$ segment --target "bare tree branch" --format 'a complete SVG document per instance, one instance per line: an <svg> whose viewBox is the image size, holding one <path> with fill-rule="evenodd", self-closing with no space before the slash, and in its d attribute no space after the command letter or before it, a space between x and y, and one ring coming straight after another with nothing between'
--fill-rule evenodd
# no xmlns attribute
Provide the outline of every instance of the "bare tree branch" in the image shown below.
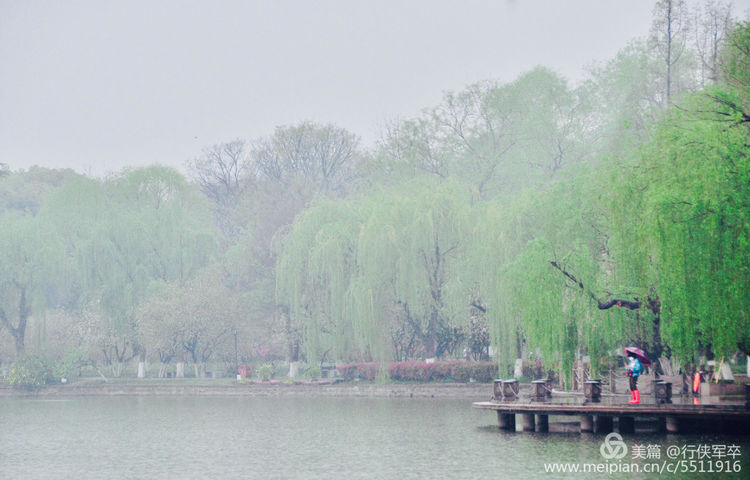
<svg viewBox="0 0 750 480"><path fill-rule="evenodd" d="M597 305L600 310L606 310L615 306L620 307L624 307L633 310L639 309L641 305L640 301L636 298L633 300L616 298L608 300L601 300L592 292L584 286L584 284L573 275L560 266L556 261L550 261L551 265L562 273L565 277L574 282L579 289L587 294Z"/></svg>

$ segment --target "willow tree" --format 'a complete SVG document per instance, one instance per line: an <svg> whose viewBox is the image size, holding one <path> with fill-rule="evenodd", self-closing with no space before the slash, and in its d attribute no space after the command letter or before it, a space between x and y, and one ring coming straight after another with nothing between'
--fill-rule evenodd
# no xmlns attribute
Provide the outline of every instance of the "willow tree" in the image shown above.
<svg viewBox="0 0 750 480"><path fill-rule="evenodd" d="M285 306L281 327L287 341L289 361L298 362L304 354L311 363L323 360L332 349L343 359L349 355L347 346L351 334L345 313L345 299L352 275L356 272L355 257L355 240L359 223L356 207L348 202L324 200L300 215L295 221L289 234L284 238L277 264L277 295L278 303Z"/></svg>
<svg viewBox="0 0 750 480"><path fill-rule="evenodd" d="M37 313L41 318L48 298L53 299L55 291L55 284L65 278L61 274L65 257L61 242L57 240L50 226L37 217L5 213L0 216L0 303L0 328L7 331L13 338L16 356L24 354L26 347L25 340L27 327L33 313Z"/></svg>
<svg viewBox="0 0 750 480"><path fill-rule="evenodd" d="M360 268L356 289L351 292L353 305L365 315L369 308L372 323L395 309L407 332L414 334L420 343L421 354L427 358L454 353L456 328L467 322L466 300L460 293L464 287L462 280L456 273L465 248L472 205L476 200L474 190L461 182L447 181L439 183L416 181L367 199L372 204L360 234L358 245L358 264Z"/></svg>
<svg viewBox="0 0 750 480"><path fill-rule="evenodd" d="M126 172L104 181L86 179L66 185L48 200L41 214L54 224L68 254L76 260L79 307L95 305L107 325L102 331L117 332L101 344L102 353L118 374L123 363L138 354L135 313L151 282L184 282L214 255L215 241L210 225L210 214L199 196L176 170L163 167L150 167Z"/></svg>
<svg viewBox="0 0 750 480"><path fill-rule="evenodd" d="M470 189L456 182L412 181L400 186L347 201L321 203L300 216L284 243L278 269L279 297L289 302L292 321L302 324L308 358L319 358L324 351L322 337L329 334L344 341L350 356L354 353L362 358L385 360L393 355L396 330L400 328L414 335L419 344L419 355L427 358L448 354L454 347L451 331L457 321L453 294L461 280L452 274L462 249L473 196ZM348 355L340 347L338 355Z"/></svg>
<svg viewBox="0 0 750 480"><path fill-rule="evenodd" d="M631 227L612 236L622 259L631 258L630 262L619 261L620 271L632 279L642 279L644 305L653 311L652 305L660 309L665 344L672 353L693 360L698 353L732 354L738 348L748 351L748 320L744 298L749 281L748 268L748 171L747 147L750 143L748 112L750 54L748 28L746 23L732 33L724 59L724 82L687 98L653 129L652 139L629 167L630 173L613 194L618 200L613 211Z"/></svg>
<svg viewBox="0 0 750 480"><path fill-rule="evenodd" d="M26 331L30 323L36 319L39 323L40 340L44 341L44 312L47 307L69 307L70 296L74 296L75 284L66 273L65 265L68 259L63 245L56 236L53 224L38 215L47 198L64 184L78 177L72 170L56 170L37 167L32 167L26 171L11 172L5 164L0 167L0 266L0 332L6 332L11 338L17 355L23 354L26 349Z"/></svg>
<svg viewBox="0 0 750 480"><path fill-rule="evenodd" d="M480 203L475 207L471 227L468 232L464 258L460 265L461 275L465 280L467 289L466 302L485 314L489 322L491 339L501 371L506 372L519 355L521 335L519 314L511 308L510 301L513 294L502 281L502 272L523 250L529 241L533 239L534 233L528 222L530 218L521 207L528 199L529 195L521 195L514 200L508 199Z"/></svg>
<svg viewBox="0 0 750 480"><path fill-rule="evenodd" d="M650 221L644 226L656 239L655 250L663 267L659 282L664 293L665 335L677 353L690 357L700 350L720 355L732 354L738 348L746 352L750 349L750 321L746 307L747 288L750 283L750 203L750 165L747 148L750 143L750 122L747 108L750 89L745 91L712 89L706 94L695 97L689 107L682 111L675 111L659 130L658 134L644 155L643 162L651 170L652 181L646 205Z"/></svg>
<svg viewBox="0 0 750 480"><path fill-rule="evenodd" d="M539 353L549 368L556 369L570 382L573 362L582 354L590 355L594 372L599 370L606 355L621 339L623 320L621 316L605 314L602 307L612 290L607 245L607 226L595 194L589 191L590 177L582 176L574 181L564 182L546 189L527 192L513 201L499 199L488 205L482 213L469 250L469 269L477 273L476 282L491 321L494 344L498 350L498 358L501 369L509 368L511 362L525 351L533 355Z"/></svg>

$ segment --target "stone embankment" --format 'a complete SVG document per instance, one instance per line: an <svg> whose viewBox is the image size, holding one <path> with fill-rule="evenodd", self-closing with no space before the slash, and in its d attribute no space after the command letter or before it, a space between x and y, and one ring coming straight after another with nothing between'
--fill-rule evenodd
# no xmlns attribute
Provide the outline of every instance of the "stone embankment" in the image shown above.
<svg viewBox="0 0 750 480"><path fill-rule="evenodd" d="M16 390L7 386L0 386L0 396L32 396L36 397L59 396L112 396L135 395L184 396L244 396L251 397L292 396L307 397L312 396L390 398L453 398L478 400L489 399L492 394L492 385L479 383L462 384L458 383L394 384L381 384L364 382L316 383L259 382L249 383L207 383L193 384L176 380L172 382L148 383L134 382L79 382L62 385L49 386L32 391Z"/></svg>

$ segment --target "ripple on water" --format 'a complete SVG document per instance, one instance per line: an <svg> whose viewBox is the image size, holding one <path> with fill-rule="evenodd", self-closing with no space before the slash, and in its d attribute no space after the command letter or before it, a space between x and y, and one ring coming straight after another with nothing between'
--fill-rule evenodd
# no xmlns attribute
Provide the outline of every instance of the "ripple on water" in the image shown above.
<svg viewBox="0 0 750 480"><path fill-rule="evenodd" d="M519 478L549 478L544 471L544 462L601 462L601 436L576 434L503 432L495 427L496 414L471 408L471 400L387 398L211 397L84 397L67 399L0 398L0 478L16 479L79 478L151 478L386 479L514 477ZM683 437L691 442L741 442L743 471L749 471L750 444L745 438ZM684 439L653 434L638 438L664 446Z"/></svg>

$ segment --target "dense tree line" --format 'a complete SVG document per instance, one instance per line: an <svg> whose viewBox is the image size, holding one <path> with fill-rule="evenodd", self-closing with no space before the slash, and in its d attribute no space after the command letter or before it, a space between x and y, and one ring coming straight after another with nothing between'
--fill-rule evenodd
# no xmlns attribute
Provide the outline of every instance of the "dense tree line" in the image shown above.
<svg viewBox="0 0 750 480"><path fill-rule="evenodd" d="M390 123L374 148L363 150L356 135L340 127L307 122L279 127L269 137L215 144L187 164L188 176L162 166L126 170L106 178L90 178L65 170L0 171L0 314L3 362L34 351L56 358L78 358L117 376L133 358L159 363L162 376L171 364L189 362L201 376L208 361L244 362L282 358L294 363L382 361L433 358L488 358L492 346L502 371L519 355L540 360L566 377L579 355L590 355L594 370L605 367L615 349L632 342L654 355L694 362L702 355L725 356L750 351L750 331L745 296L750 284L750 162L750 24L734 22L727 4L709 3L697 13L678 0L658 1L651 36L634 41L574 87L552 70L539 67L506 84L485 81L445 95L441 103L416 117Z"/></svg>

